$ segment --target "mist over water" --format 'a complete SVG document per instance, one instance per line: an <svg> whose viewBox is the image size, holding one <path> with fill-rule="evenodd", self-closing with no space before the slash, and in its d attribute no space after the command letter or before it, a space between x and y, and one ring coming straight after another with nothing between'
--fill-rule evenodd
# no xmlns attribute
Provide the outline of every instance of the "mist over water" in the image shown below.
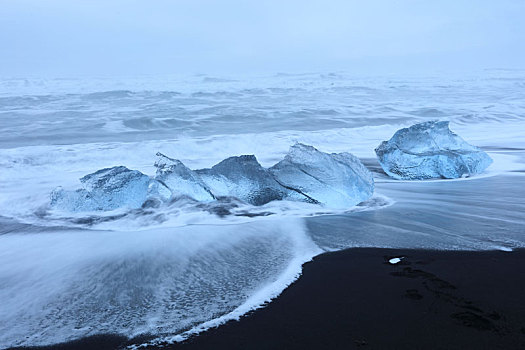
<svg viewBox="0 0 525 350"><path fill-rule="evenodd" d="M306 0L247 2L240 0L213 1L209 0L159 0L154 2L115 0L110 2L53 0L43 2L36 0L5 1L0 11L0 40L4 54L0 59L0 77L97 77L204 73L213 75L324 72L343 70L353 74L384 75L388 74L462 72L473 69L496 68L524 68L525 50L521 44L525 38L524 3L518 0L487 1L448 0L432 3L410 0L393 2L382 0L361 1L355 0Z"/></svg>

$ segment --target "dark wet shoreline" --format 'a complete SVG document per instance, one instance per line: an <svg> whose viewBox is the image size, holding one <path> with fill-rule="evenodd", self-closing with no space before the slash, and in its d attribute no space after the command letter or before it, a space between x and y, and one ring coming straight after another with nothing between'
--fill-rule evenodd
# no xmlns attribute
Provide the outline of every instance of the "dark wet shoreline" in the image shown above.
<svg viewBox="0 0 525 350"><path fill-rule="evenodd" d="M367 248L354 248L320 255L304 265L303 275L265 308L252 312L238 321L232 321L191 338L184 343L171 345L163 344L162 349L402 349L525 349L525 248L511 252L493 251L445 251ZM95 336L68 343L37 349L116 349L129 344L129 340L118 336ZM390 265L388 259L399 256L405 257L399 264Z"/></svg>

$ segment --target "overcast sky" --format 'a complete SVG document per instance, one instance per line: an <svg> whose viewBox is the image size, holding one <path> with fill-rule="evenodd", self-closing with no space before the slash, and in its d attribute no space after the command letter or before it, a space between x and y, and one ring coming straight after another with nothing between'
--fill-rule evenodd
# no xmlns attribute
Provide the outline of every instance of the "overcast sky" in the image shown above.
<svg viewBox="0 0 525 350"><path fill-rule="evenodd" d="M521 0L360 0L287 1L283 0L254 1L218 0L0 0L0 77L101 75L176 74L208 73L212 74L321 71L397 72L476 69L481 68L525 68L525 1Z"/></svg>

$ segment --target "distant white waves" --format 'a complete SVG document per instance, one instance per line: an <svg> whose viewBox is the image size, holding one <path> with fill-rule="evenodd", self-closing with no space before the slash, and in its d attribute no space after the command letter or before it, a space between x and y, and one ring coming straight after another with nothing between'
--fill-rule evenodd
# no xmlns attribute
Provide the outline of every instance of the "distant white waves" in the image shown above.
<svg viewBox="0 0 525 350"><path fill-rule="evenodd" d="M32 145L89 143L94 142L131 142L139 140L160 140L184 137L203 137L279 131L313 131L370 126L410 124L435 119L449 120L455 125L471 125L479 123L512 123L523 122L525 117L525 77L494 72L483 73L469 77L434 77L420 78L398 77L368 78L351 76L340 73L332 74L280 75L254 78L238 77L231 79L204 76L120 79L52 79L48 80L26 79L0 80L0 149Z"/></svg>

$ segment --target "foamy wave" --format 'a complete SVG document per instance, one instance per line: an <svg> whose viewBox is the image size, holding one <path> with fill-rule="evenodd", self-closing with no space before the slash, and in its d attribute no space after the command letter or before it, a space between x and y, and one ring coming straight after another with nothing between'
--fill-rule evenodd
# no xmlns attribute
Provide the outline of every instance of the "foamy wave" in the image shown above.
<svg viewBox="0 0 525 350"><path fill-rule="evenodd" d="M193 333L200 329L237 317L252 309L259 307L276 296L300 274L302 264L321 251L307 236L303 223L299 220L286 219L260 222L252 224L213 226L203 225L137 232L102 232L88 231L0 236L0 275L5 283L0 293L4 305L0 317L1 347L51 344L100 333L116 333L131 336L149 333L170 340L174 334Z"/></svg>

